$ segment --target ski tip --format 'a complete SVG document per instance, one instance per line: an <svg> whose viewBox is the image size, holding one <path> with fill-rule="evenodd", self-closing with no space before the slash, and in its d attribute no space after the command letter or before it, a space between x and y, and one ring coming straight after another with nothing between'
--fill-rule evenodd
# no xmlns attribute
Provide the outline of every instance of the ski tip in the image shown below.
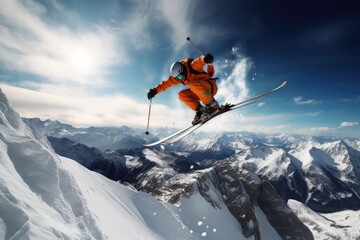
<svg viewBox="0 0 360 240"><path fill-rule="evenodd" d="M275 91L283 87L287 84L287 81L284 81L281 85L274 89L272 90Z"/></svg>

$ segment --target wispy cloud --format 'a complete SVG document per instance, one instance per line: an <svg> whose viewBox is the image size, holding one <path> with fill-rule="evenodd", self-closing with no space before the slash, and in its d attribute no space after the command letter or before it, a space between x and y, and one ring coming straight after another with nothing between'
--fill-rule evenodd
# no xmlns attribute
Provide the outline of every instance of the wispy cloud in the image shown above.
<svg viewBox="0 0 360 240"><path fill-rule="evenodd" d="M200 14L195 12L195 7L200 3L192 1L177 2L161 0L159 4L155 4L151 1L147 1L143 4L131 3L127 14L122 18L111 20L106 26L106 21L93 25L83 21L79 14L63 7L59 1L51 1L45 4L33 1L5 0L1 2L0 15L0 61L4 67L15 73L24 73L24 78L11 83L14 87L2 85L11 102L17 107L22 116L48 118L60 120L78 125L112 125L142 123L141 113L147 113L148 104L139 104L137 99L131 97L131 92L100 96L99 92L105 93L112 83L108 76L115 66L119 68L128 63L129 55L129 38L134 50L141 50L154 47L158 42L152 39L155 30L161 29L160 33L166 35L173 46L175 52L180 49L189 35L201 42L211 39L214 34L214 28L202 27L205 23L200 23L195 27L192 23L192 19L199 18ZM192 112L179 106L175 109L159 104L154 104L152 118L154 124L164 126L171 119L176 119L177 124L181 127L188 124L192 117ZM238 59L233 64L234 70L227 81L244 95L237 95L237 91L232 93L233 98L240 97L247 94L246 86L238 76L244 77L247 61ZM155 73L150 70L145 73L145 78L154 78ZM65 19L60 21L55 19Z"/></svg>
<svg viewBox="0 0 360 240"><path fill-rule="evenodd" d="M163 34L163 39L166 42L170 42L176 51L180 50L186 43L185 39L187 36L191 36L199 41L201 41L212 36L214 31L211 29L197 25L195 31L193 24L199 16L199 13L195 11L200 1L192 1L188 0L180 1L174 1L160 0L155 3L149 0L139 2L135 1L132 2L132 6L129 10L128 18L124 20L124 16L120 16L121 20L115 20L115 28L125 33L126 35L131 41L136 49L140 50L154 47L159 45L163 42L158 37L154 37L154 34Z"/></svg>
<svg viewBox="0 0 360 240"><path fill-rule="evenodd" d="M164 19L170 27L169 37L174 46L178 49L185 44L185 38L191 34L191 22L192 14L194 11L194 5L197 3L193 1L172 1L162 0L158 6L158 10Z"/></svg>
<svg viewBox="0 0 360 240"><path fill-rule="evenodd" d="M298 97L294 97L293 100L296 105L310 105L319 104L320 102L320 101L316 99L312 99L304 100L302 96L296 96Z"/></svg>
<svg viewBox="0 0 360 240"><path fill-rule="evenodd" d="M278 132L287 133L292 133L293 131L291 124L281 124L276 122L276 117L266 119L266 116L260 117L265 121L262 121L253 117L247 117L246 114L238 114L235 112L229 113L218 118L213 120L200 129L203 131L221 131L219 132L228 131L245 131L263 133L280 133ZM256 119L256 121L252 120Z"/></svg>
<svg viewBox="0 0 360 240"><path fill-rule="evenodd" d="M360 95L358 95L352 98L348 97L350 98L346 98L338 99L342 102L347 103L355 103L360 102Z"/></svg>
<svg viewBox="0 0 360 240"><path fill-rule="evenodd" d="M266 105L266 102L261 102L257 104L257 107L262 107Z"/></svg>
<svg viewBox="0 0 360 240"><path fill-rule="evenodd" d="M292 132L295 133L305 135L324 136L330 136L337 135L341 134L340 129L357 126L360 123L358 122L342 122L339 127L320 126L316 127L303 128L299 129L296 129Z"/></svg>
<svg viewBox="0 0 360 240"><path fill-rule="evenodd" d="M88 85L92 86L106 84L105 76L109 68L122 60L119 59L126 59L122 50L117 48L117 37L105 27L99 26L89 26L82 28L77 26L76 30L63 25L59 22L50 24L47 20L47 10L44 6L32 1L23 2L16 0L5 0L1 2L0 15L1 20L0 27L0 59L8 69L35 75L44 79L49 82L57 83L62 82L70 82L74 84ZM64 8L56 7L56 11L66 11ZM74 25L80 26L81 24L74 22ZM57 13L64 16L67 13Z"/></svg>
<svg viewBox="0 0 360 240"><path fill-rule="evenodd" d="M311 132L327 132L331 129L330 128L325 126L322 126L318 127L313 127L308 130Z"/></svg>
<svg viewBox="0 0 360 240"><path fill-rule="evenodd" d="M215 23L212 23L210 27L206 20L210 14L216 14L213 9L209 9L207 1L194 1L190 0L176 1L161 0L156 4L159 15L162 19L170 28L168 36L171 40L174 47L178 50L186 43L185 40L187 36L191 36L198 43L205 43L209 44L211 40L215 37L226 35L227 33L224 27L221 27Z"/></svg>
<svg viewBox="0 0 360 240"><path fill-rule="evenodd" d="M320 126L318 127L311 127L307 128L293 129L292 133L304 135L321 136L327 136L332 135L334 134L336 129L331 128L326 126Z"/></svg>
<svg viewBox="0 0 360 240"><path fill-rule="evenodd" d="M276 122L286 120L304 118L315 118L319 116L322 112L323 111L317 111L319 112L314 112L294 113L288 113L290 112L283 113L263 114L257 115L259 114L249 114L249 116L245 116L241 119L246 122L257 123L261 124L263 122L267 122L271 121L272 122Z"/></svg>
<svg viewBox="0 0 360 240"><path fill-rule="evenodd" d="M351 127L355 126L359 124L359 122L342 122L340 125L341 128L347 127Z"/></svg>
<svg viewBox="0 0 360 240"><path fill-rule="evenodd" d="M221 99L225 102L235 103L245 99L248 95L249 91L246 80L249 71L251 67L252 63L249 58L245 57L239 53L239 48L233 47L230 54L229 58L221 59L215 64L220 67L218 71L221 75L224 75L218 85L219 90L216 97Z"/></svg>
<svg viewBox="0 0 360 240"><path fill-rule="evenodd" d="M133 6L130 9L129 7L127 16L120 15L118 20L116 19L112 21L116 22L114 24L116 30L120 30L124 35L132 43L132 47L138 50L142 50L152 48L160 44L154 36L155 29L163 27L164 24L159 17L158 10L155 4L153 4L148 0L144 1L132 1Z"/></svg>
<svg viewBox="0 0 360 240"><path fill-rule="evenodd" d="M149 105L145 103L141 103L123 94L108 95L100 96L90 96L84 92L75 94L75 95L70 92L63 91L59 88L57 95L38 91L15 87L0 83L0 87L9 99L10 103L19 113L22 117L38 117L42 119L50 119L57 120L72 124L76 126L120 126L124 125L142 127L146 127L148 109ZM170 123L175 125L171 127L183 127L189 124L190 120L190 116L188 111L179 109L173 109L161 104L153 104L151 116L151 127L163 127ZM168 120L176 118L176 122Z"/></svg>

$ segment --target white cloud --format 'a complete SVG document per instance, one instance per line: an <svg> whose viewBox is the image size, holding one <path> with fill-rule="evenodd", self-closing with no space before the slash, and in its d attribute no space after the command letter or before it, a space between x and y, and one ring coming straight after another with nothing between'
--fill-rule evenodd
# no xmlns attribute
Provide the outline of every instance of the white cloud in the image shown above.
<svg viewBox="0 0 360 240"><path fill-rule="evenodd" d="M309 129L309 131L314 132L326 132L330 130L330 129L331 128L327 127L321 126L323 127L313 127Z"/></svg>
<svg viewBox="0 0 360 240"><path fill-rule="evenodd" d="M331 128L326 126L321 126L317 127L314 127L298 129L294 129L292 133L304 135L321 136L325 136L334 134L336 129Z"/></svg>
<svg viewBox="0 0 360 240"><path fill-rule="evenodd" d="M276 120L280 116L268 117L264 116L257 118L250 115L244 110L240 112L233 112L224 114L213 120L200 129L203 131L217 131L221 132L226 131L244 131L262 133L291 133L292 129L290 124L281 124Z"/></svg>
<svg viewBox="0 0 360 240"><path fill-rule="evenodd" d="M301 96L296 96L298 97L294 97L293 100L296 105L312 105L320 103L321 102L315 99L303 100L303 97Z"/></svg>
<svg viewBox="0 0 360 240"><path fill-rule="evenodd" d="M22 116L48 118L62 121L77 125L131 125L145 123L148 109L148 104L139 104L138 100L132 99L129 95L119 94L99 96L100 91L102 95L111 86L107 74L113 66L127 63L128 56L125 43L130 38L137 49L150 48L157 44L152 41L154 26L159 22L171 30L162 30L163 34L167 34L177 51L183 45L192 28L191 19L194 13L194 1L176 2L161 1L159 5L147 0L144 4L134 3L132 10L125 17L116 19L120 30L116 30L112 21L112 28L100 24L90 25L82 22L77 13L65 8L59 1L51 1L45 5L33 1L5 0L0 2L0 61L5 67L14 72L27 73L20 83L17 78L13 85L34 89L30 90L6 85L1 85L8 97ZM182 107L170 108L160 104L154 104L151 123L155 126L164 126L168 123L176 121L174 127L186 127L191 120L193 112ZM195 31L197 36L204 41L210 37L213 29L202 31ZM149 71L145 74L150 78L154 78L154 73ZM36 75L36 81L31 80L32 76L27 74ZM64 21L53 21L57 18ZM48 16L58 16L52 19Z"/></svg>
<svg viewBox="0 0 360 240"><path fill-rule="evenodd" d="M249 90L246 83L246 78L251 64L248 58L237 56L236 60L234 61L234 65L231 71L230 75L226 76L226 78L222 78L218 85L219 90L216 97L224 100L224 102L235 103L239 102L243 100L248 96ZM230 64L226 61L226 65Z"/></svg>
<svg viewBox="0 0 360 240"><path fill-rule="evenodd" d="M169 38L177 50L186 43L185 39L191 32L191 22L190 18L193 11L192 7L195 3L192 1L171 1L163 0L159 2L158 8L159 12L167 23L169 24L171 31L170 29Z"/></svg>
<svg viewBox="0 0 360 240"><path fill-rule="evenodd" d="M340 125L341 128L346 127L350 127L355 126L359 124L359 122L342 122Z"/></svg>
<svg viewBox="0 0 360 240"><path fill-rule="evenodd" d="M161 24L156 13L157 10L154 4L148 0L143 1L133 1L134 6L128 10L127 18L121 15L118 20L115 21L115 29L122 31L131 42L133 47L140 50L151 48L157 45L157 38L154 38L153 33L154 28Z"/></svg>
<svg viewBox="0 0 360 240"><path fill-rule="evenodd" d="M209 44L211 40L215 37L227 34L224 27L220 28L217 24L208 25L208 22L204 22L203 20L208 18L209 14L216 14L216 12L212 12L207 6L207 2L203 1L194 1L190 0L176 1L160 0L158 4L157 4L159 16L161 16L161 20L167 23L171 30L167 36L170 38L172 43L176 50L179 50L186 42L186 37L190 36L198 44L206 43ZM207 52L203 48L202 51Z"/></svg>
<svg viewBox="0 0 360 240"><path fill-rule="evenodd" d="M178 50L186 43L185 39L192 33L191 29L192 23L191 19L194 12L194 7L197 3L193 1L174 1L160 0L155 3L149 0L143 1L133 1L132 6L129 10L128 18L124 20L124 16L120 16L118 20L115 20L115 28L126 34L127 38L129 38L135 48L139 50L150 48L157 46L162 42L158 36L154 37L154 34L158 33L158 29L162 29L164 35L164 39L171 43L176 50ZM195 32L194 37L200 35Z"/></svg>
<svg viewBox="0 0 360 240"><path fill-rule="evenodd" d="M289 128L292 126L289 124L281 124L279 125L270 126L258 125L249 125L244 127L244 131L254 132L263 133L276 133L289 131Z"/></svg>
<svg viewBox="0 0 360 240"><path fill-rule="evenodd" d="M46 17L47 10L44 6L32 1L23 2L15 0L5 0L1 2L0 13L1 22L0 27L0 59L5 65L9 69L26 73L30 73L41 77L52 83L66 82L76 84L95 86L106 84L105 77L109 68L115 64L119 63L119 59L127 59L124 57L119 57L126 54L122 50L117 48L118 37L105 27L99 26L87 26L83 28L77 27L81 24L74 22L73 24L78 26L73 28L60 24L50 24ZM57 10L66 12L68 10L56 7Z"/></svg>
<svg viewBox="0 0 360 240"><path fill-rule="evenodd" d="M67 92L67 88L63 89L59 88L56 95L42 91L42 92L0 84L0 87L8 98L11 104L19 113L23 117L38 117L42 119L52 119L72 124L76 126L119 126L126 125L131 126L146 127L149 105L146 103L142 103L122 94L108 95L100 97L91 95L86 92L78 92L74 94L71 92ZM150 127L164 127L170 123L179 128L187 126L191 120L188 110L172 108L159 104L153 104L151 114Z"/></svg>
<svg viewBox="0 0 360 240"><path fill-rule="evenodd" d="M266 105L266 102L259 102L257 105L257 107L262 107Z"/></svg>

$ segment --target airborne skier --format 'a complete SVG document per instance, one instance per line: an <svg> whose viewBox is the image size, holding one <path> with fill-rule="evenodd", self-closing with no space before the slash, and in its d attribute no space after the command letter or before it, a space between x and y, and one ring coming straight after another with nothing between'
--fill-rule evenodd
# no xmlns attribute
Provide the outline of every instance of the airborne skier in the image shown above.
<svg viewBox="0 0 360 240"><path fill-rule="evenodd" d="M159 93L165 91L171 87L181 83L189 88L179 91L179 99L187 106L196 112L191 126L185 128L167 137L151 143L144 144L145 147L151 147L160 144L172 144L182 139L214 118L220 115L233 110L261 101L261 98L277 91L287 84L286 80L277 87L258 95L234 104L228 103L220 107L214 96L216 95L218 88L216 82L216 78L213 78L215 71L215 69L213 65L214 57L209 53L204 54L189 38L185 39L190 42L194 48L200 52L201 56L195 59L189 58L178 61L172 64L170 68L170 77L148 91L147 96L150 101L146 134L148 135L152 99ZM206 72L203 70L207 64Z"/></svg>
<svg viewBox="0 0 360 240"><path fill-rule="evenodd" d="M189 88L179 91L179 99L188 107L196 112L192 124L194 125L205 120L210 116L219 110L219 105L214 96L216 95L218 88L217 89L216 79L213 78L215 71L214 65L212 65L214 58L211 53L206 53L195 59L191 58L184 59L176 62L171 65L169 78L148 91L147 96L149 100L157 94L166 90L171 87L181 83ZM207 63L207 71L203 70Z"/></svg>
<svg viewBox="0 0 360 240"><path fill-rule="evenodd" d="M151 143L144 144L144 146L148 147L155 146L159 144L172 144L182 139L191 133L205 124L210 120L222 114L242 107L259 102L261 98L277 91L283 87L288 83L285 80L282 84L275 88L258 95L237 103L235 104L225 104L227 105L221 107L220 110L215 113L208 118L203 121L198 123L199 124L194 124L189 127L183 129L173 134L158 141Z"/></svg>

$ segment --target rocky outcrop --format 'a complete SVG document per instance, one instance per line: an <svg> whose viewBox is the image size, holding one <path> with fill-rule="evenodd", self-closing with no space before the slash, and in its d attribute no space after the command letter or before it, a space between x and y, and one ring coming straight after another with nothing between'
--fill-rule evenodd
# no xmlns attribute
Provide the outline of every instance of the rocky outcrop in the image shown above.
<svg viewBox="0 0 360 240"><path fill-rule="evenodd" d="M301 221L292 211L284 201L283 201L270 182L266 181L261 183L259 194L257 201L260 207L265 214L267 218L270 223L276 230L283 239L296 239L301 240L310 239L314 239L311 231Z"/></svg>
<svg viewBox="0 0 360 240"><path fill-rule="evenodd" d="M261 234L257 211L262 211L281 239L290 239L313 240L312 232L306 227L288 207L270 183L266 181L264 182L254 173L248 169L235 158L231 158L226 160L218 162L211 168L200 170L185 174L176 174L164 181L163 177L158 174L152 174L148 176L147 181L152 184L142 188L160 200L172 203L178 203L184 198L190 198L196 191L215 208L221 208L226 207L240 224L243 234L246 238L251 237L258 240L265 238ZM160 186L155 184L160 182L162 183Z"/></svg>
<svg viewBox="0 0 360 240"><path fill-rule="evenodd" d="M215 168L219 181L219 188L222 194L224 202L233 216L237 219L241 226L245 237L253 236L257 239L260 239L259 225L253 208L253 203L256 203L256 196L261 183L260 179L256 176L243 168L240 169L236 161L226 160L227 161L222 161L216 164Z"/></svg>

